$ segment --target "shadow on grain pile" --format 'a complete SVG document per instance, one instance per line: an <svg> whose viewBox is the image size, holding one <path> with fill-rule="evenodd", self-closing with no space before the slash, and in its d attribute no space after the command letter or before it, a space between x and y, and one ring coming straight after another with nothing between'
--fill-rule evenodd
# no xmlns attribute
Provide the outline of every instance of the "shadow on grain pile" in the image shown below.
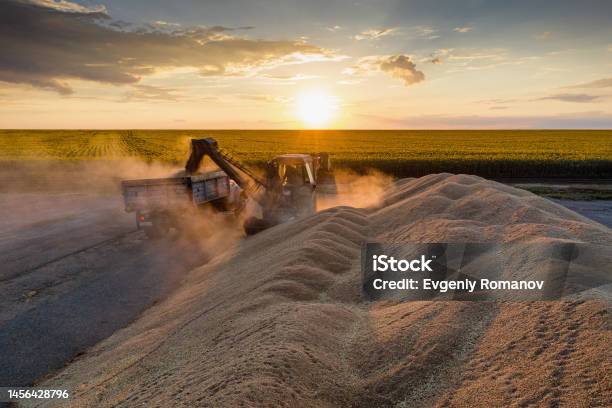
<svg viewBox="0 0 612 408"><path fill-rule="evenodd" d="M43 385L74 389L73 406L132 406L146 402L146 406L268 406L359 407L561 405L578 401L578 406L610 405L609 363L600 354L611 342L606 303L595 301L535 302L447 302L365 303L361 297L360 247L365 238L392 241L446 242L470 240L498 242L564 240L611 246L611 230L532 194L473 176L441 174L398 182L377 208L333 207L308 218L278 226L239 243L207 265L193 271L185 285L168 300L146 312L141 319L101 343Z"/></svg>

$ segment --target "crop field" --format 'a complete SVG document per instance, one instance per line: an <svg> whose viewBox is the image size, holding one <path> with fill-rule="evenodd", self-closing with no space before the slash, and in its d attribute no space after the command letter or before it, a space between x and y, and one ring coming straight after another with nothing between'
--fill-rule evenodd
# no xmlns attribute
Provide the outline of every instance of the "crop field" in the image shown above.
<svg viewBox="0 0 612 408"><path fill-rule="evenodd" d="M89 160L134 157L146 160L177 164L184 162L189 152L189 139L210 136L216 138L223 149L249 165L260 165L277 154L297 152L329 152L337 166L350 168L359 172L375 169L400 177L421 175L438 172L467 173L490 177L539 177L612 178L612 131L565 130L467 131L356 131L350 130L304 131L234 130L77 130L0 130L0 161L60 160Z"/></svg>

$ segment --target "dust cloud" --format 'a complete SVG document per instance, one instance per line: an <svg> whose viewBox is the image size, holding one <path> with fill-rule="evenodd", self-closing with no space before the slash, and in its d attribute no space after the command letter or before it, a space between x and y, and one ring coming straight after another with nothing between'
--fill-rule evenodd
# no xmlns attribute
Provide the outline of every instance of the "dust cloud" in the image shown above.
<svg viewBox="0 0 612 408"><path fill-rule="evenodd" d="M148 162L134 158L111 160L69 161L58 160L14 161L0 161L0 192L52 192L111 193L120 191L120 183L121 179L167 177L180 171L181 167L154 162Z"/></svg>
<svg viewBox="0 0 612 408"><path fill-rule="evenodd" d="M325 184L318 187L317 210L323 210L338 206L351 206L357 208L365 208L378 205L382 202L386 194L390 193L394 186L392 177L376 170L370 170L364 175L360 175L349 170L337 170L334 172L336 185L335 188Z"/></svg>
<svg viewBox="0 0 612 408"><path fill-rule="evenodd" d="M177 229L173 233L176 241L188 248L196 253L203 254L207 261L222 253L226 255L233 253L232 247L241 240L244 236L241 217L236 217L230 212L219 212L208 206L201 208L194 209L191 217L182 213L182 218L179 220ZM176 215L181 217L181 213Z"/></svg>
<svg viewBox="0 0 612 408"><path fill-rule="evenodd" d="M12 161L0 161L0 231L19 233L18 230L40 224L56 225L57 231L61 231L65 224L66 231L73 223L87 225L94 235L97 230L106 228L110 224L121 224L124 228L135 229L134 214L125 214L120 181L128 179L146 179L184 175L183 166L146 161L136 158L121 158L123 159L78 161L60 160ZM180 210L174 215L182 219L178 228L170 233L170 238L174 245L190 248L196 259L213 257L221 248L237 241L242 235L242 228L233 217L217 213L211 208L194 210L197 216L184 215L185 208Z"/></svg>
<svg viewBox="0 0 612 408"><path fill-rule="evenodd" d="M118 222L129 215L124 213L120 187L120 180L128 178L151 178L169 175L176 172L178 168L158 163L149 163L136 159L71 161L63 160L0 161L0 231L12 230L40 223L67 221L76 217L86 218L91 223L95 222L107 223Z"/></svg>

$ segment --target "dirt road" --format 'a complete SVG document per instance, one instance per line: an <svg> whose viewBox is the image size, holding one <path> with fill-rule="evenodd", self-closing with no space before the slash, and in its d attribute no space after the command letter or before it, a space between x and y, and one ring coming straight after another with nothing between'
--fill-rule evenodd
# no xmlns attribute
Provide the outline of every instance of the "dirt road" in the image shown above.
<svg viewBox="0 0 612 408"><path fill-rule="evenodd" d="M163 241L151 242L135 227L132 216L124 213L120 199L117 195L3 193L0 197L0 315L0 386L24 386L62 366L76 355L135 319L140 313L177 287L185 272L206 261L206 254L199 248L171 237Z"/></svg>

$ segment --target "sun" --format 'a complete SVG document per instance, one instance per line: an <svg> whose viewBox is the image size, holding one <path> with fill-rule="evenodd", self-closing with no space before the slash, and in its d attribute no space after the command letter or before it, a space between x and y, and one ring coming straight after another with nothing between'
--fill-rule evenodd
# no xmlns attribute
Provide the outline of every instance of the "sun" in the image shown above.
<svg viewBox="0 0 612 408"><path fill-rule="evenodd" d="M307 127L314 128L319 128L324 127L330 123L337 108L336 99L331 95L323 91L317 90L301 92L296 98L297 106L296 104L297 115Z"/></svg>

